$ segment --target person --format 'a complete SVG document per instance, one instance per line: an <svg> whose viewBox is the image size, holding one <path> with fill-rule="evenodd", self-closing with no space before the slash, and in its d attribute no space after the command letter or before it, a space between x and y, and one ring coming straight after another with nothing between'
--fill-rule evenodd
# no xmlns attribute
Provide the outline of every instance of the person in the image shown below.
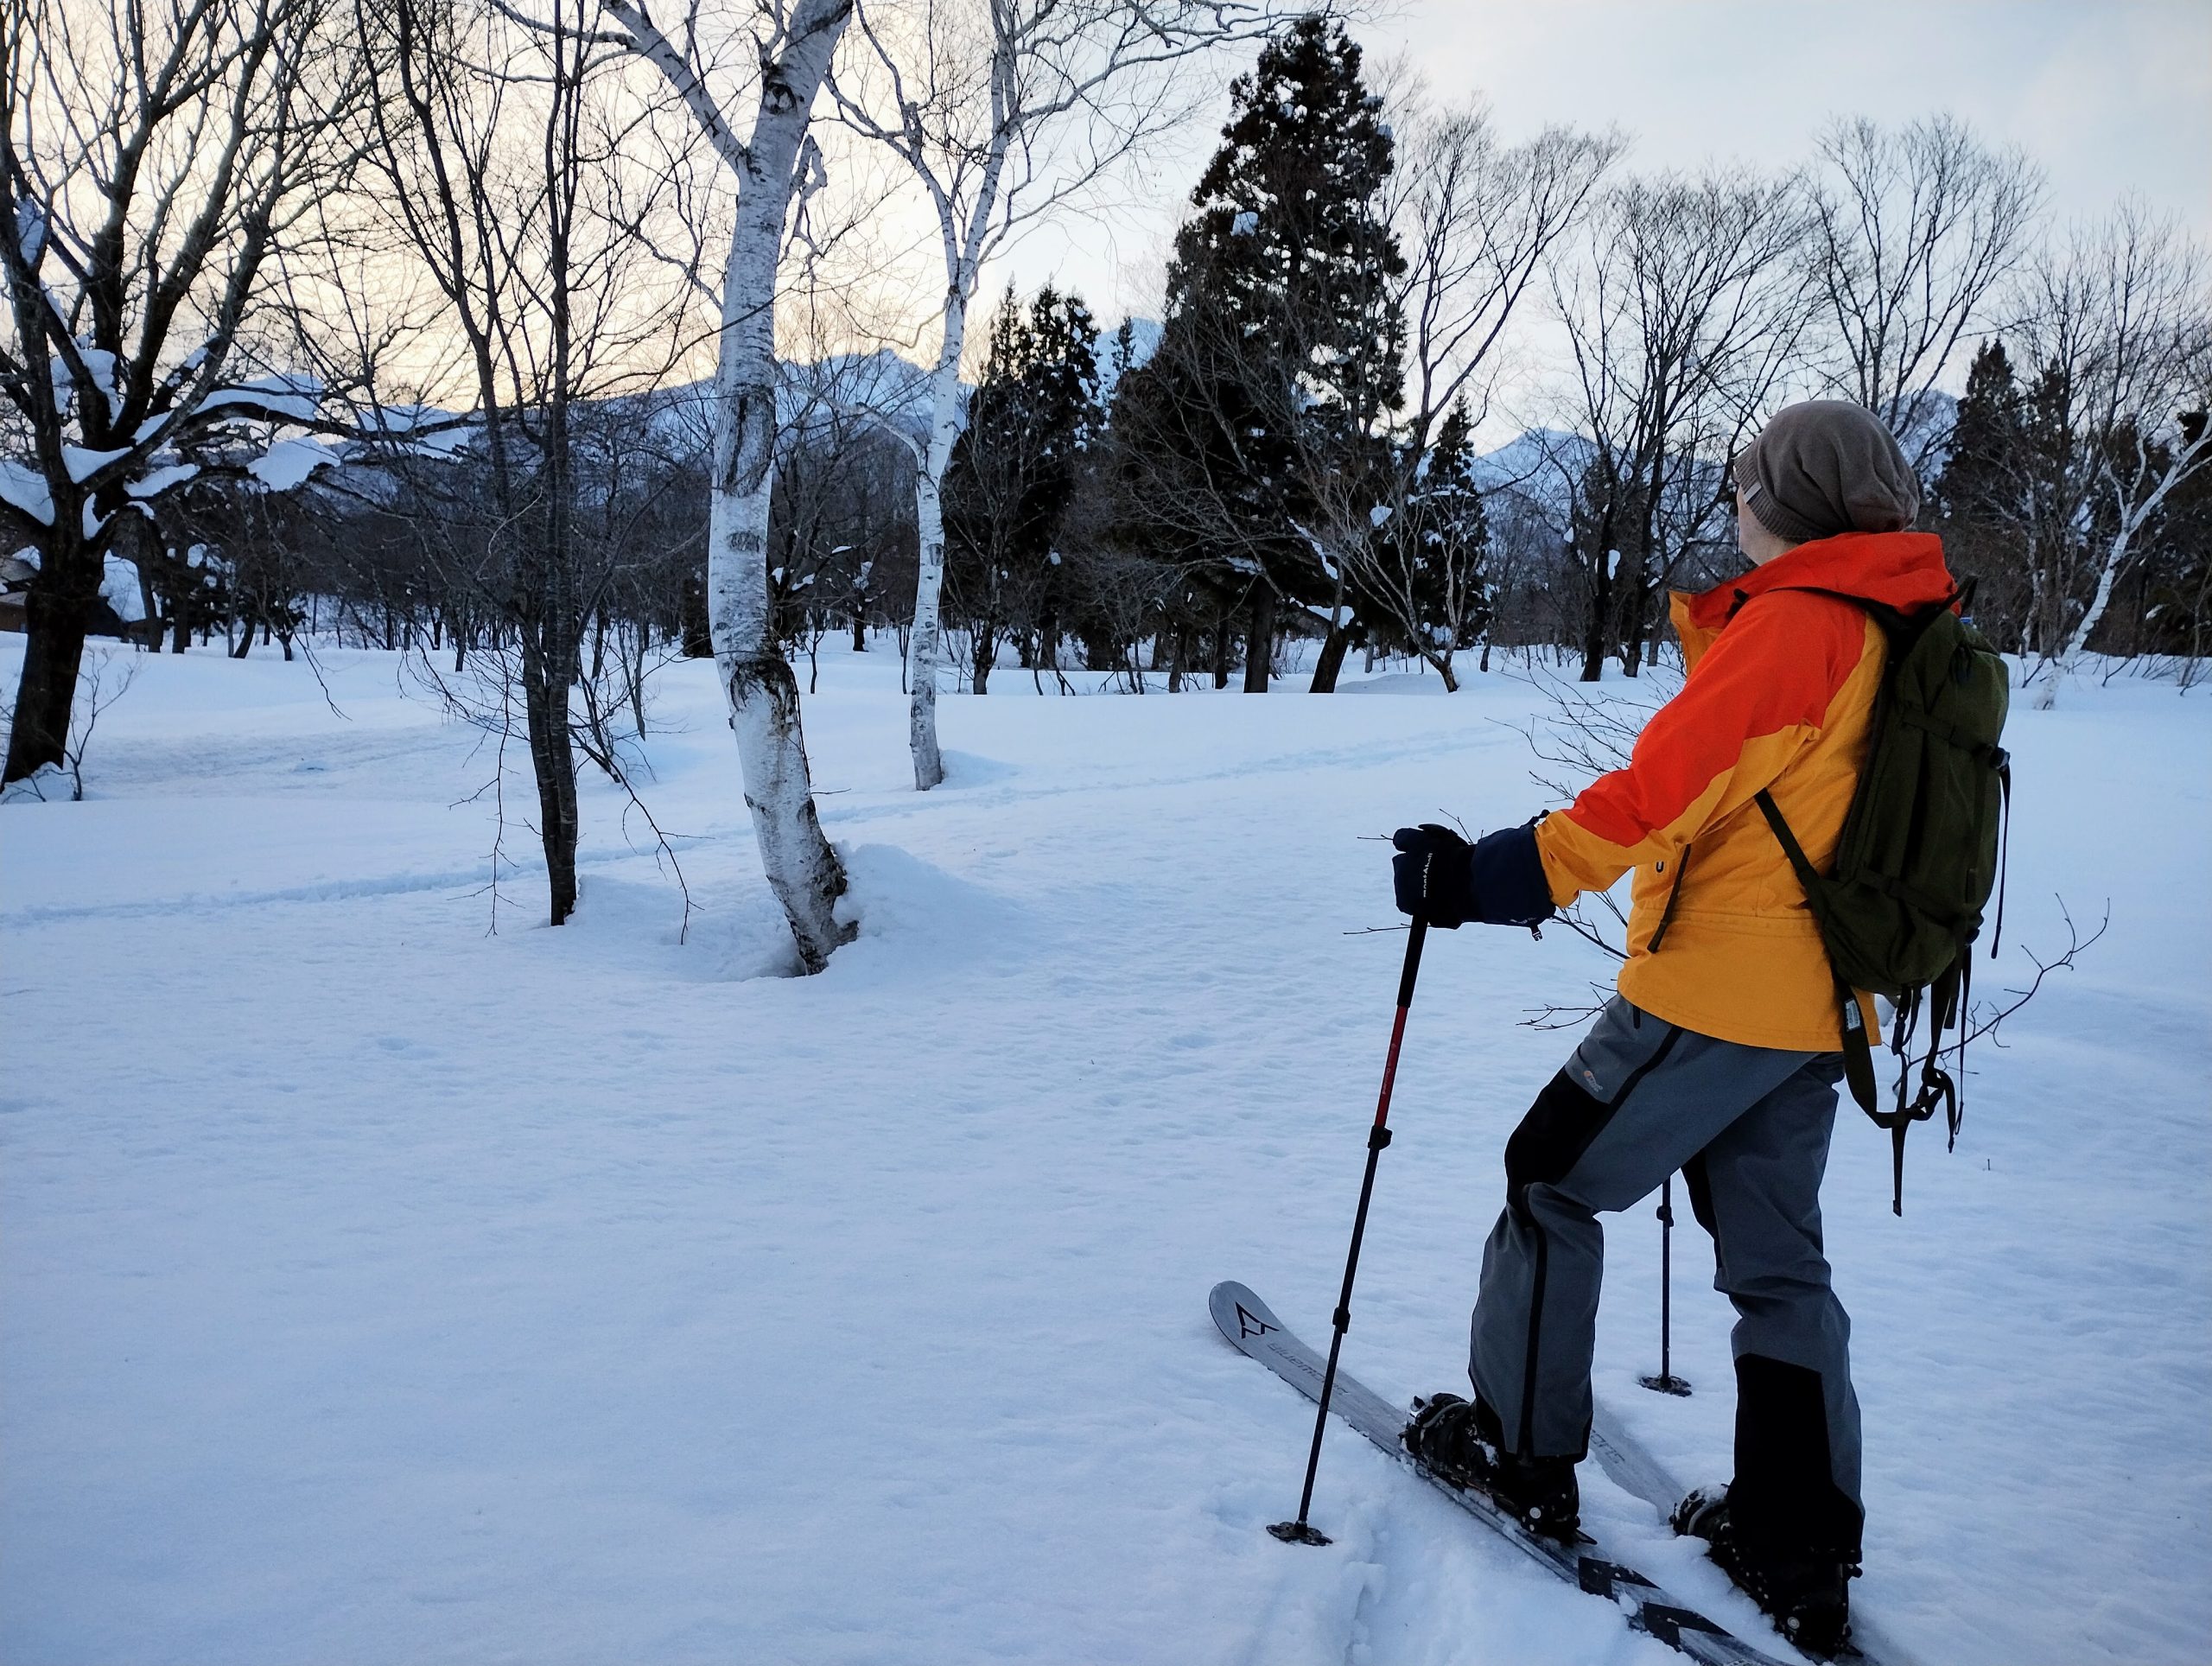
<svg viewBox="0 0 2212 1666"><path fill-rule="evenodd" d="M1757 799L1767 792L1818 869L1829 866L1864 760L1886 652L1883 633L1856 598L1908 612L1948 602L1956 592L1936 537L1910 531L1920 497L1913 471L1885 425L1854 404L1814 400L1779 411L1732 465L1744 575L1671 602L1688 676L1640 734L1627 766L1599 777L1566 809L1472 842L1433 823L1395 834L1395 881L1400 909L1443 928L1473 921L1529 927L1634 870L1628 950L1614 996L1508 1140L1505 1205L1484 1246L1471 1337L1471 1398L1441 1393L1420 1402L1405 1439L1416 1458L1452 1482L1487 1491L1535 1530L1572 1539L1579 1519L1574 1466L1586 1453L1603 1242L1599 1214L1627 1209L1682 1170L1696 1217L1715 1243L1716 1287L1732 1300L1737 1397L1733 1478L1723 1497L1692 1499L1676 1525L1712 1541L1712 1555L1802 1648L1833 1654L1848 1637L1848 1583L1861 1558L1860 1421L1849 1370L1849 1319L1831 1288L1818 1204L1842 1071L1842 1002L1802 886ZM1854 994L1871 1033L1877 1022L1869 998Z"/></svg>

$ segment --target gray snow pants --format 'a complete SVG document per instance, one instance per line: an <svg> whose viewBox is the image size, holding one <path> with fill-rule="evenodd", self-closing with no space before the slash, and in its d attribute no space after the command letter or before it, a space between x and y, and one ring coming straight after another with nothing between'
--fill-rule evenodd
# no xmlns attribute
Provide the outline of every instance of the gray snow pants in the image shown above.
<svg viewBox="0 0 2212 1666"><path fill-rule="evenodd" d="M1524 1454L1585 1456L1592 1416L1591 1369L1604 1254L1599 1212L1626 1210L1681 1168L1697 1218L1714 1237L1718 1288L1738 1312L1732 1339L1738 1389L1732 1517L1740 1532L1856 1559L1860 1540L1859 1408L1848 1373L1849 1320L1831 1289L1817 1203L1836 1106L1841 1055L1764 1049L1721 1040L1663 1022L1617 995L1512 1135L1505 1155L1509 1199L1487 1241L1471 1330L1471 1377L1478 1396L1498 1418L1506 1442Z"/></svg>

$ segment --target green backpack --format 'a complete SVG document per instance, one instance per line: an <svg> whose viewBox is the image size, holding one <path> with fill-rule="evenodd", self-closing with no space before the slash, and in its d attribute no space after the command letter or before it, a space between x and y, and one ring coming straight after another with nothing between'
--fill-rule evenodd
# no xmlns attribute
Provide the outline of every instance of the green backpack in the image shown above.
<svg viewBox="0 0 2212 1666"><path fill-rule="evenodd" d="M1804 887L1837 980L1841 1003L1847 1079L1859 1106L1892 1136L1895 1171L1893 1211L1901 1214L1904 1141L1908 1127L1942 1107L1954 1148L1962 1111L1959 1082L1939 1065L1946 1030L1958 1028L1959 1075L1964 1074L1972 952L1993 888L1999 896L1990 953L2002 937L2002 890L1997 884L2009 817L2010 757L1999 741L2009 706L2005 663L1960 612L1971 595L1970 584L1948 601L1910 614L1838 591L1814 591L1850 601L1871 615L1887 638L1888 658L1873 709L1868 756L1847 811L1831 873L1815 871L1768 792L1755 798ZM1902 1060L1923 1016L1929 1029L1918 1091L1908 1100L1909 1065L1900 1063L1894 1108L1879 1110L1872 1055L1853 989L1884 996L1897 1007L1891 1047Z"/></svg>

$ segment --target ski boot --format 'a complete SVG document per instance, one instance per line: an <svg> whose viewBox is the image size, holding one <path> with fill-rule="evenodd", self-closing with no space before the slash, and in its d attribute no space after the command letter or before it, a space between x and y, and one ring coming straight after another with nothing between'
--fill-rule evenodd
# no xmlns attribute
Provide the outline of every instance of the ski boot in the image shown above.
<svg viewBox="0 0 2212 1666"><path fill-rule="evenodd" d="M1676 1533L1707 1541L1710 1558L1773 1619L1778 1631L1802 1652L1830 1660L1848 1650L1848 1581L1861 1572L1857 1562L1817 1548L1759 1542L1734 1530L1726 1489L1698 1489L1681 1500L1671 1520Z"/></svg>
<svg viewBox="0 0 2212 1666"><path fill-rule="evenodd" d="M1484 1493L1535 1534L1572 1543L1578 1538L1579 1497L1573 1459L1563 1457L1528 1458L1506 1451L1497 1416L1485 1404L1445 1393L1414 1401L1414 1415L1402 1436L1408 1449L1424 1467L1452 1485Z"/></svg>

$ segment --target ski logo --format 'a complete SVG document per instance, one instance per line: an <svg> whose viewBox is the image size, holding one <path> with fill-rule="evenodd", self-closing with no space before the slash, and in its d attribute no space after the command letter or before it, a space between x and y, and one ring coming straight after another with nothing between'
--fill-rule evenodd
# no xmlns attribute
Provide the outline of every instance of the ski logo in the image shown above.
<svg viewBox="0 0 2212 1666"><path fill-rule="evenodd" d="M1240 1329L1240 1340L1271 1333L1279 1328L1275 1326L1268 1324L1256 1317L1240 1303L1235 1307Z"/></svg>

